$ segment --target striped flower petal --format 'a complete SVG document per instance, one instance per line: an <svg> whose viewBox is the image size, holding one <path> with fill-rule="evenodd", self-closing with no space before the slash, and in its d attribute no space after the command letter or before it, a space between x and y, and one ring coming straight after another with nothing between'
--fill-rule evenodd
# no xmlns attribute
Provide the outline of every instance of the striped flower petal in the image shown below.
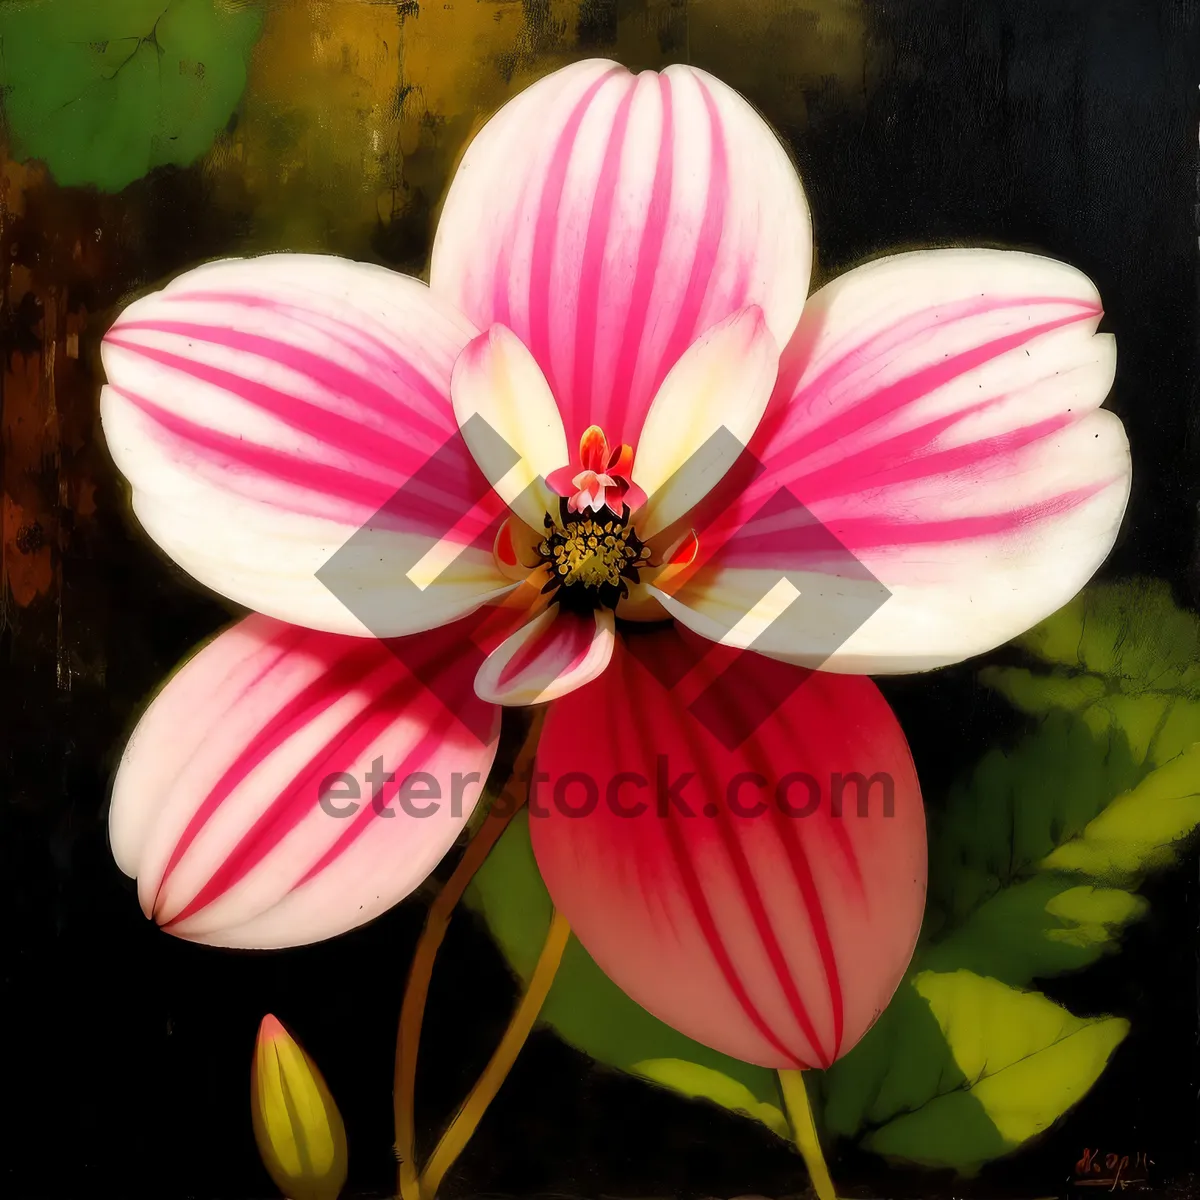
<svg viewBox="0 0 1200 1200"><path fill-rule="evenodd" d="M749 623L740 645L829 670L876 674L927 669L955 662L1006 642L1067 602L1100 566L1114 543L1129 493L1131 465L1121 421L1099 407L1110 389L1115 367L1115 340L1097 332L1101 299L1089 279L1069 266L1023 253L988 250L943 250L897 255L851 271L815 293L783 358L779 386L750 447L764 468L749 488L700 534L701 558L683 579L676 578L658 594L673 615L707 637L726 637L742 615L784 580L796 602L770 623ZM881 606L865 606L861 623L847 608L864 568L892 593Z"/></svg>
<svg viewBox="0 0 1200 1200"><path fill-rule="evenodd" d="M326 256L276 255L203 265L126 309L103 340L107 384L100 403L105 437L117 465L132 485L134 512L151 537L190 574L231 600L277 618L331 632L393 636L430 628L465 613L507 586L490 553L499 504L461 441L449 398L451 367L476 330L414 279Z"/></svg>
<svg viewBox="0 0 1200 1200"><path fill-rule="evenodd" d="M827 1065L855 1044L887 1003L908 965L923 913L926 871L925 824L917 779L902 732L875 685L865 678L813 674L754 655L695 645L696 636L667 628L619 642L607 673L550 707L537 753L538 783L530 798L531 832L537 862L555 905L601 968L641 1006L694 1039L742 1060L777 1068ZM754 712L761 720L736 749L729 749L718 719L732 712Z"/></svg>
<svg viewBox="0 0 1200 1200"><path fill-rule="evenodd" d="M649 498L635 519L640 537L647 540L687 514L719 481L744 452L769 401L777 375L779 352L757 307L750 307L718 324L695 341L670 371L651 406L637 447L632 477Z"/></svg>
<svg viewBox="0 0 1200 1200"><path fill-rule="evenodd" d="M701 70L681 65L634 75L613 62L590 60L567 67L535 83L507 104L469 146L448 193L433 248L431 287L484 329L497 322L510 327L532 351L561 407L569 447L593 424L602 427L612 444L636 444L645 414L668 371L700 333L749 305L758 305L778 346L786 345L803 307L812 262L809 210L797 175L778 139L743 98Z"/></svg>
<svg viewBox="0 0 1200 1200"><path fill-rule="evenodd" d="M593 613L579 614L553 606L546 609L510 636L491 652L478 671L475 683L476 694L488 702L508 706L520 706L546 702L559 698L593 680L605 670L612 655L615 638L615 621L613 610L598 608Z"/></svg>
<svg viewBox="0 0 1200 1200"><path fill-rule="evenodd" d="M473 696L469 639L454 625L398 645L309 631L254 614L221 634L190 659L156 697L134 731L117 772L110 816L110 840L118 866L137 881L143 911L171 933L192 940L237 948L302 945L338 934L377 917L416 888L455 842L480 794L495 752L500 715Z"/></svg>
<svg viewBox="0 0 1200 1200"><path fill-rule="evenodd" d="M454 412L464 438L479 467L502 499L532 528L541 532L546 513L557 513L560 499L545 480L568 462L569 456L562 422L553 397L536 362L516 336L502 325L495 325L464 348L455 365L451 383Z"/></svg>

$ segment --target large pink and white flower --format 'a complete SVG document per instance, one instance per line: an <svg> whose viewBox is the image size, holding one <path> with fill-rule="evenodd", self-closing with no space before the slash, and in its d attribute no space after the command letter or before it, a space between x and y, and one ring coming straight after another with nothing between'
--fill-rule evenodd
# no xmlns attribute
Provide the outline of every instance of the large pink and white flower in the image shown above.
<svg viewBox="0 0 1200 1200"><path fill-rule="evenodd" d="M578 741L590 769L618 774L650 753L634 733L670 727L673 690L651 672L620 667L625 630L671 620L724 647L849 676L930 669L985 651L1018 634L1074 596L1111 550L1127 499L1131 464L1121 422L1103 409L1116 358L1095 287L1076 269L1026 253L957 249L898 254L845 273L809 297L811 219L798 176L776 137L742 97L693 67L634 75L610 61L583 61L545 78L504 106L467 149L445 201L434 244L430 284L329 256L277 255L203 265L127 308L104 339L103 429L146 532L195 579L256 613L206 647L161 693L131 740L115 788L111 828L119 864L138 879L144 909L176 934L231 945L292 945L353 927L409 893L459 834L493 758L499 706L554 701L542 758L561 775ZM885 844L872 832L804 884L790 834L760 835L748 859L736 857L745 826L695 852L733 854L738 870L711 885L728 900L742 890L753 919L721 919L697 940L720 958L712 930L759 940L790 1029L782 1049L751 1020L729 1048L762 1061L827 1062L859 1035L904 971L920 917L925 867L919 791L906 773L903 865L886 888L863 887L859 848ZM741 1004L737 975L671 951L682 926L651 922L624 960L599 911L680 915L680 861L665 867L644 822L625 821L580 838L585 823L549 822L534 841L555 901L634 998L712 1041L717 1033L680 991L724 979L727 1008ZM403 783L344 823L317 811L313 781L359 772L381 754L399 778L455 770L475 778L454 815L431 820L387 804ZM820 676L822 722L844 710L857 770L908 768L896 722L869 680ZM786 770L803 704L722 749L670 736L725 771ZM798 1024L788 979L807 962L860 988L856 1000ZM785 909L749 897L749 862L797 883L772 893L807 917L781 941L774 936ZM891 594L846 625L845 600L865 575ZM367 527L366 551L342 556L336 587L320 571ZM606 873L601 856L619 856L625 844L638 871ZM841 948L820 929L848 930ZM861 951L879 937L871 969Z"/></svg>

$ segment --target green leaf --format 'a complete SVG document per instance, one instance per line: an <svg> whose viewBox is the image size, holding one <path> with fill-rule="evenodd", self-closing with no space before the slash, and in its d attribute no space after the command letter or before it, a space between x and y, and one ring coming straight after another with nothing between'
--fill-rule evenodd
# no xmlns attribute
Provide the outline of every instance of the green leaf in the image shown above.
<svg viewBox="0 0 1200 1200"><path fill-rule="evenodd" d="M1128 1031L1128 1022L1117 1017L1078 1018L1038 993L1025 992L963 970L946 973L923 971L905 985L888 1011L892 1014L868 1063L850 1064L866 1042L827 1072L825 1117L829 1127L866 1125L865 1147L886 1156L935 1167L951 1167L967 1174L1043 1131L1087 1093Z"/></svg>
<svg viewBox="0 0 1200 1200"><path fill-rule="evenodd" d="M1146 913L1146 901L1124 890L1081 884L1076 877L1044 872L1000 890L977 907L959 926L929 946L920 959L922 966L938 971L964 968L1017 985L1082 968L1117 949L1122 928Z"/></svg>
<svg viewBox="0 0 1200 1200"><path fill-rule="evenodd" d="M1017 641L1040 662L1039 668L990 668L981 673L981 680L1003 693L1018 708L1038 716L1058 708L1076 713L1094 730L1117 729L1124 734L1138 762L1150 767L1162 766L1200 739L1200 617L1176 606L1164 581L1137 579L1090 589Z"/></svg>
<svg viewBox="0 0 1200 1200"><path fill-rule="evenodd" d="M782 1138L789 1139L790 1133L786 1117L778 1106L759 1101L745 1085L710 1067L681 1059L655 1059L633 1064L632 1071L642 1077L691 1097L707 1099L723 1107L760 1121Z"/></svg>
<svg viewBox="0 0 1200 1200"><path fill-rule="evenodd" d="M1057 892L1080 882L1038 884L1012 899L1004 896L1005 889L1018 889L1046 868L1057 849L1078 838L1114 798L1137 784L1144 774L1122 732L1110 729L1097 734L1078 714L1052 712L1010 751L996 748L986 754L969 777L952 787L942 812L931 814L930 881L925 940L935 944L953 934L959 947L970 944L971 960L957 963L1019 984L1028 982L1032 975L1014 976L1012 959L989 970L982 957L994 945L1000 958L1008 955L1005 944L1025 938L1040 943L1029 947L1031 967L1036 961L1044 975L1083 964L1064 952L1066 943L1044 936L1059 927L1047 920L1043 907ZM1022 922L1006 929L1005 921Z"/></svg>
<svg viewBox="0 0 1200 1200"><path fill-rule="evenodd" d="M1105 677L1121 690L1133 693L1148 690L1196 695L1200 690L1200 618L1175 604L1168 584L1162 580L1139 578L1090 588L1018 640L1017 644L1048 664Z"/></svg>
<svg viewBox="0 0 1200 1200"><path fill-rule="evenodd" d="M787 1136L775 1071L743 1063L703 1046L667 1026L631 1000L599 968L573 935L540 1015L565 1041L605 1064L653 1081L690 1097L703 1098L758 1120L782 1136ZM534 860L529 834L528 813L523 811L514 818L468 889L465 902L484 917L489 929L517 975L525 981L530 977L551 920L552 906Z"/></svg>
<svg viewBox="0 0 1200 1200"><path fill-rule="evenodd" d="M189 165L203 153L230 118L245 87L247 61L262 22L260 5L242 0L12 0L0 9L0 80L14 157L42 159L60 185L92 185L115 192L161 164Z"/></svg>
<svg viewBox="0 0 1200 1200"><path fill-rule="evenodd" d="M1179 844L1200 824L1200 745L1196 745L1150 773L1136 786L1119 796L1083 829L1080 835L1048 854L1041 865L1052 870L1069 871L1108 881L1134 884L1147 872L1171 865L1177 861Z"/></svg>
<svg viewBox="0 0 1200 1200"><path fill-rule="evenodd" d="M1026 712L1043 717L1048 727L1055 713L1069 713L1095 737L1097 754L1105 755L1122 740L1129 753L1118 772L1127 777L1090 816L1085 828L1068 830L1040 861L1041 868L1082 875L1106 885L1136 886L1144 874L1177 862L1179 845L1200 825L1200 618L1176 605L1164 581L1138 579L1088 590L1022 638L1020 643L1042 662L1039 668L1007 668L986 670L981 677ZM1084 759L1074 754L1068 767L1073 773Z"/></svg>
<svg viewBox="0 0 1200 1200"><path fill-rule="evenodd" d="M945 812L932 821L930 902L924 934L924 964L942 969L964 967L1015 984L1080 968L1118 947L1121 930L1144 913L1146 905L1130 893L1147 873L1176 863L1181 845L1200 822L1200 618L1177 607L1162 581L1136 580L1088 590L1019 641L1038 660L1033 667L987 668L980 677L1039 722L1012 750L993 749L978 765L969 779L952 789Z"/></svg>

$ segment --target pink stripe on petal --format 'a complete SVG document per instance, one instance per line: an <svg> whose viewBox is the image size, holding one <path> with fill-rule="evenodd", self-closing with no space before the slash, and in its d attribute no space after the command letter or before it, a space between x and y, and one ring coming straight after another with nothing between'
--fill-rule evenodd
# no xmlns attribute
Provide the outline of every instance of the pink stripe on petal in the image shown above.
<svg viewBox="0 0 1200 1200"><path fill-rule="evenodd" d="M311 684L289 699L242 750L207 794L176 841L162 874L159 892L210 818L235 789L245 783L251 772L339 699L353 686L362 686L367 667L382 668L389 677L396 675L395 664L381 659L376 646L367 639L353 644L345 651L338 643L314 647L310 637L292 638L291 654L303 649L321 655L325 668ZM268 672L264 671L250 686L266 685ZM271 664L271 669L279 666L286 655L282 652Z"/></svg>
<svg viewBox="0 0 1200 1200"><path fill-rule="evenodd" d="M117 320L101 346L109 384L100 397L102 423L113 458L132 486L134 511L150 536L188 572L229 599L282 620L332 632L394 636L430 628L466 614L508 586L486 546L465 543L454 531L491 491L459 435L449 395L453 363L477 331L417 280L327 256L270 255L203 265L130 306ZM369 552L341 552L353 539L370 541ZM410 586L410 571L420 564L420 586Z"/></svg>
<svg viewBox="0 0 1200 1200"><path fill-rule="evenodd" d="M1001 317L1028 320L1036 316L1039 321L1099 318L1102 312L1099 303L1072 297L1026 294L991 296L984 294L945 303L934 303L889 315L888 323L876 333L863 334L851 322L834 330L825 329L815 320L798 328L788 349L780 384L789 397L788 412L794 419L810 405L825 402L842 388L853 385L855 375L867 376L889 357L941 331L967 327L973 318ZM829 345L824 354L818 350L821 343ZM919 297L911 302L920 305Z"/></svg>
<svg viewBox="0 0 1200 1200"><path fill-rule="evenodd" d="M654 176L646 209L646 220L641 232L629 306L619 348L609 412L609 419L614 429L624 429L631 424L628 408L629 395L653 295L654 284L662 254L667 224L670 219L674 158L674 135L672 89L665 76L659 75L656 79L660 95L661 121Z"/></svg>
<svg viewBox="0 0 1200 1200"><path fill-rule="evenodd" d="M576 403L584 412L590 409L597 337L601 320L601 287L605 249L611 223L620 170L620 161L636 87L627 89L618 106L599 176L596 199L588 224L579 283L579 301L576 319L573 394ZM593 465L584 457L584 466L601 471L606 464Z"/></svg>
<svg viewBox="0 0 1200 1200"><path fill-rule="evenodd" d="M756 882L753 868L735 830L731 828L727 809L719 809L716 820L720 838L734 870L741 893L741 897L751 915L755 932L761 941L776 981L785 998L795 1020L810 1045L817 1048L819 1056L818 1066L830 1066L834 1056L822 1049L806 1005L791 972L759 887ZM831 995L830 1006L835 1020L835 1043L840 1035L836 1030L842 1019L839 996L836 1005ZM813 914L814 924L825 928L818 903ZM825 955L826 939L818 944L823 959ZM811 893L811 879L805 880Z"/></svg>
<svg viewBox="0 0 1200 1200"><path fill-rule="evenodd" d="M181 416L126 388L110 385L109 394L121 398L153 421L159 433L168 436L159 440L164 459L170 452L169 439L186 444L194 453L199 452L212 467L241 467L261 478L317 493L309 507L300 499L284 501L258 484L259 502L330 519L340 519L348 525L368 520L397 489L347 469L309 461L267 445L257 444ZM230 491L238 485L230 480Z"/></svg>
<svg viewBox="0 0 1200 1200"><path fill-rule="evenodd" d="M531 795L530 826L535 856L553 901L599 966L637 1002L684 1034L745 1061L773 1067L826 1066L858 1041L890 997L907 965L924 910L925 824L916 778L900 728L872 683L865 679L808 675L779 663L714 647L701 661L728 706L753 709L763 687L782 698L739 747L730 749L684 699L689 688L658 678L665 665L698 652L691 635L667 628L619 641L609 672L550 707L537 755L540 794ZM839 814L833 808L833 773L888 776L892 784L890 807L877 783L861 817L853 791ZM776 799L780 786L803 775L819 787L818 803L803 816L796 796L788 813ZM579 780L586 780L597 801L577 804Z"/></svg>
<svg viewBox="0 0 1200 1200"><path fill-rule="evenodd" d="M600 91L618 73L615 67L592 83L571 112L560 134L547 168L534 224L535 232L531 268L528 279L528 345L553 387L557 382L553 367L550 340L550 280L555 264L555 255L566 176L580 128L592 102Z"/></svg>
<svg viewBox="0 0 1200 1200"><path fill-rule="evenodd" d="M680 890L679 900L684 901L705 947L727 988L735 1009L780 1060L795 1069L806 1069L812 1065L796 1056L765 1019L732 957L733 946L727 944L698 868L692 858L684 831L672 817L668 807L663 818L664 846L660 852L669 855L675 870ZM630 730L633 740L620 756L621 764L657 763L664 746L654 738L656 732L651 723L634 721ZM621 646L614 669L613 686L606 689L610 698L621 704L621 694L636 696L641 681L636 671L630 669L636 656ZM647 644L665 660L677 656L684 647L679 639L658 634ZM544 759L553 763L556 757L550 752ZM605 803L609 800L606 787Z"/></svg>
<svg viewBox="0 0 1200 1200"><path fill-rule="evenodd" d="M695 866L691 860L678 828L673 822L667 825L667 841L679 880L691 911L708 949L718 966L724 981L745 1018L779 1058L779 1062L790 1069L811 1069L812 1064L805 1062L786 1046L763 1018L732 961Z"/></svg>
<svg viewBox="0 0 1200 1200"><path fill-rule="evenodd" d="M313 753L288 783L284 792L263 812L184 907L170 915L155 911L156 918L165 930L183 923L228 893L267 858L312 812L313 798L319 794L321 782L331 774L330 766L354 763L383 736L394 720L394 713L411 705L422 685L410 676L373 698L371 707L361 710L324 744L314 748ZM344 835L296 880L295 888L314 878L324 866L331 864L346 844ZM437 739L452 719L444 712L431 730ZM429 734L414 749L419 758L430 748ZM365 811L375 814L370 805Z"/></svg>
<svg viewBox="0 0 1200 1200"><path fill-rule="evenodd" d="M395 771L396 779L394 783L385 782L380 792L381 805L378 811L374 804L366 806L347 822L348 827L339 839L315 862L295 886L300 889L335 863L362 837L371 832L371 822L390 818L384 816L396 800L403 782L400 771ZM412 751L410 757L419 762L433 757L440 747L453 718L445 712L436 723L429 726L422 739ZM476 770L481 787L487 773Z"/></svg>
<svg viewBox="0 0 1200 1200"><path fill-rule="evenodd" d="M396 437L364 438L362 423L280 390L245 379L232 372L154 347L130 342L124 338L109 334L107 344L180 372L196 380L222 388L238 399L278 418L297 431L315 438L340 453L356 453L368 462L393 468L397 456L411 454L410 447Z"/></svg>
<svg viewBox="0 0 1200 1200"><path fill-rule="evenodd" d="M1009 509L1001 512L923 521L908 521L885 516L854 518L833 522L828 527L843 543L862 553L879 548L890 550L897 545L914 546L960 542L1016 534L1054 518L1071 513L1104 491L1114 480L1106 479L1046 499L1038 503Z"/></svg>
<svg viewBox="0 0 1200 1200"><path fill-rule="evenodd" d="M598 609L593 613L579 614L551 606L520 628L489 654L479 669L475 683L476 693L490 703L512 706L546 702L567 694L596 678L606 667L613 650L615 623L612 610Z"/></svg>
<svg viewBox="0 0 1200 1200"><path fill-rule="evenodd" d="M395 649L379 642L311 632L254 616L218 636L183 666L150 705L126 748L114 788L109 830L118 864L138 880L143 907L171 932L190 939L235 946L289 946L325 938L372 919L416 887L455 840L476 801L495 752L499 713L477 699L460 667L466 635L458 628L423 636L416 655L441 664L439 678L421 666L422 683ZM402 784L421 773L437 783L443 804L419 818L394 801ZM372 763L395 777L383 790L379 812L372 805ZM477 708L488 735L482 740L463 723ZM333 811L319 802L327 790ZM352 808L345 788L357 789ZM464 772L476 777L460 786Z"/></svg>
<svg viewBox="0 0 1200 1200"><path fill-rule="evenodd" d="M906 409L918 404L947 385L958 384L962 378L982 366L1022 348L1035 339L1079 322L1090 321L1094 327L1098 314L1094 311L1084 311L1035 324L952 355L943 355L941 360L903 377L893 384L871 390L853 406L832 417L826 416L808 434L786 440L786 456L794 463L800 463L815 451L832 445L844 438L860 439L863 431ZM784 443L785 436L773 422L763 431L762 442L774 446ZM801 386L790 403L802 408L809 395L807 388ZM772 473L758 482L758 490L761 494L776 481ZM930 332L938 324L938 313L930 311ZM775 410L786 422L790 406ZM1007 306L1020 311L1020 304Z"/></svg>
<svg viewBox="0 0 1200 1200"><path fill-rule="evenodd" d="M709 176L703 216L687 284L663 361L665 366L661 376L681 357L701 329L699 324L701 309L711 284L724 231L730 188L729 167L724 134L711 89L702 76L697 75L696 82L709 124ZM739 282L744 289L744 263L740 263ZM745 295L736 284L732 294Z"/></svg>
<svg viewBox="0 0 1200 1200"><path fill-rule="evenodd" d="M263 309L293 321L299 329L342 338L378 370L399 377L403 387L426 401L428 417L436 421L439 433L445 428L444 397L438 378L426 375L416 363L405 357L383 336L373 335L364 325L345 321L335 314L315 312L283 300L237 293L196 290L185 293L164 292L163 301L177 306L183 302Z"/></svg>
<svg viewBox="0 0 1200 1200"><path fill-rule="evenodd" d="M1020 428L979 440L937 449L942 434L952 430L964 417L980 413L999 401L986 401L890 437L849 456L844 460L804 475L804 491L810 504L834 497L922 478L934 474L947 475L968 472L985 465L989 460L1011 455L1070 424L1070 414L1059 414Z"/></svg>
<svg viewBox="0 0 1200 1200"><path fill-rule="evenodd" d="M417 371L388 366L392 388L381 386L312 352L257 334L191 322L159 320L123 322L117 337L111 332L107 341L226 389L306 432L325 437L340 448L367 454L372 453L362 432L363 418L379 418L391 433L387 448L404 455L417 434L436 446L454 431L446 422L442 398ZM361 410L359 421L346 417L344 413L186 356L127 340L135 332L163 333L255 355L303 377L331 395L344 397L352 408ZM396 402L395 384L423 393L439 419L433 419L415 404L401 411Z"/></svg>
<svg viewBox="0 0 1200 1200"><path fill-rule="evenodd" d="M481 327L505 323L530 347L559 402L570 445L592 424L600 425L613 443L635 443L654 393L687 346L701 333L743 308L758 305L778 345L790 337L803 304L812 259L808 207L793 167L773 133L741 97L700 70L681 66L634 76L615 64L593 61L574 64L534 84L495 115L467 150L446 200L434 247L430 286Z"/></svg>
<svg viewBox="0 0 1200 1200"><path fill-rule="evenodd" d="M699 532L700 555L694 566L664 582L667 609L704 636L722 637L784 574L802 597L753 644L762 652L825 669L878 673L937 667L987 650L1022 632L1070 599L1098 567L1113 544L1128 494L1130 467L1127 442L1116 418L1098 410L1114 380L1115 350L1111 336L1095 332L1102 311L1094 286L1079 272L1050 260L1016 252L957 250L898 255L849 271L812 296L783 360L774 396L749 447L762 472ZM836 607L843 585L866 571L892 594L859 624Z"/></svg>

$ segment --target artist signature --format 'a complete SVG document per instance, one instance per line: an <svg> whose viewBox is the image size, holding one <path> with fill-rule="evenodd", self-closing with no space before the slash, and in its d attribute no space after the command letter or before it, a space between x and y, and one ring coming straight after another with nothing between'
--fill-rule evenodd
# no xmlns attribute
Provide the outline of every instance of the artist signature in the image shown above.
<svg viewBox="0 0 1200 1200"><path fill-rule="evenodd" d="M1098 1149L1085 1148L1082 1155L1075 1165L1075 1186L1086 1187L1106 1187L1112 1191L1148 1183L1149 1169L1155 1162L1144 1152L1138 1152L1132 1156L1127 1154L1105 1153Z"/></svg>

